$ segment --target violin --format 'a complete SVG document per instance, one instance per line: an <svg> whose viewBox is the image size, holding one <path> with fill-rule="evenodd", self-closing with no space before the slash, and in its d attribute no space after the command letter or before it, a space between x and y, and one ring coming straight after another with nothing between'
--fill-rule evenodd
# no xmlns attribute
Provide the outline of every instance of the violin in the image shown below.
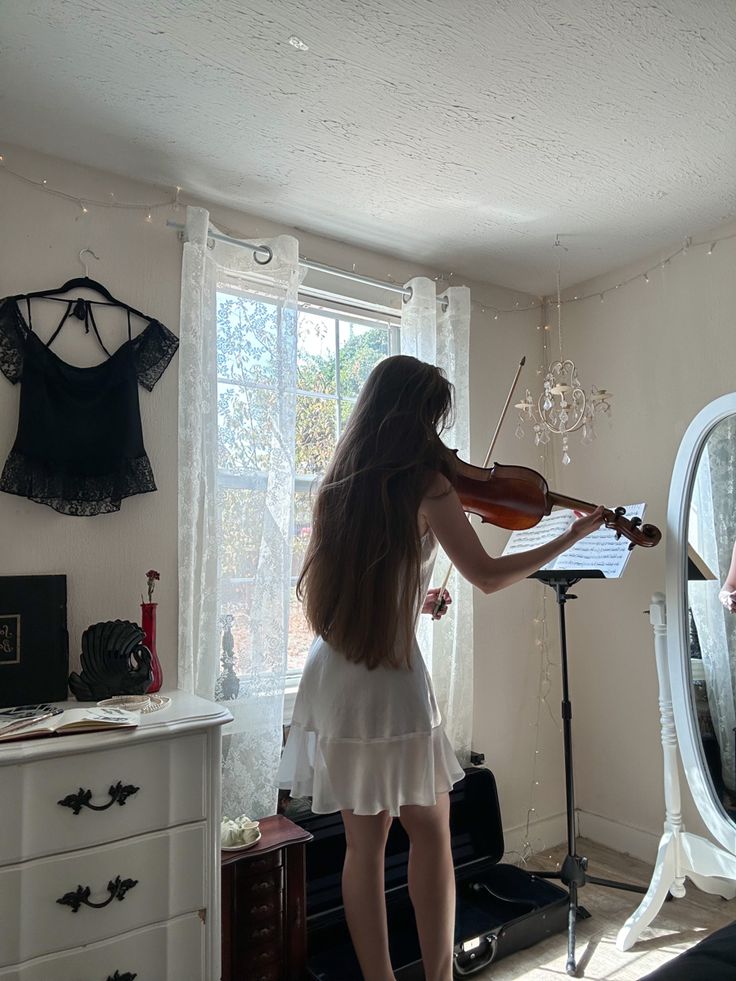
<svg viewBox="0 0 736 981"><path fill-rule="evenodd" d="M479 467L462 461L454 450L456 471L454 485L465 511L479 515L484 523L489 523L510 530L521 530L533 527L556 506L592 513L598 506L550 490L544 477L533 469L520 466L495 464L490 467ZM623 536L630 542L630 550L636 545L644 547L655 547L661 539L661 531L653 524L643 524L640 517L627 518L623 507L603 510L603 520L605 527L615 530L617 539Z"/></svg>

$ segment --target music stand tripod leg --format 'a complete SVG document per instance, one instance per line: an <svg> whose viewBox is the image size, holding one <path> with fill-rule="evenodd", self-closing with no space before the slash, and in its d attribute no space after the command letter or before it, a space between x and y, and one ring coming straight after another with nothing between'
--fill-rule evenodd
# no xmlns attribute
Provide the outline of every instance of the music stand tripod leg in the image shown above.
<svg viewBox="0 0 736 981"><path fill-rule="evenodd" d="M642 893L646 893L646 889L637 885L622 883L587 875L587 858L576 854L574 779L572 748L572 708L569 692L569 679L565 614L564 608L566 601L578 598L568 592L569 588L583 578L605 578L600 570L577 570L573 572L541 570L528 578L536 578L554 589L558 605L562 683L562 698L561 711L563 730L566 795L567 855L559 872L532 872L538 877L559 879L569 890L568 925L568 949L566 965L566 974L574 976L577 970L575 961L576 917L587 918L591 915L584 908L577 905L578 890L588 882L604 886Z"/></svg>

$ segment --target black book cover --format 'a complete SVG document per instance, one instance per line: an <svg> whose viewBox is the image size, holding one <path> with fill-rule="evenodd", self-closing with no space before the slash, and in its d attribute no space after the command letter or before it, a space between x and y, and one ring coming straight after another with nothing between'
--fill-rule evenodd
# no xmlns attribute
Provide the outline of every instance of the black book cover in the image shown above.
<svg viewBox="0 0 736 981"><path fill-rule="evenodd" d="M67 700L68 667L67 600L66 576L62 575L41 575L37 576L0 576L0 707L45 702Z"/></svg>

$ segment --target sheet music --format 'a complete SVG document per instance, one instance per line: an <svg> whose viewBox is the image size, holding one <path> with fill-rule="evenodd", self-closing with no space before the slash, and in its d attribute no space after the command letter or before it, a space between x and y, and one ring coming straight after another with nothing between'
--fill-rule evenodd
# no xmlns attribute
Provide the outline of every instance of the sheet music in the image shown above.
<svg viewBox="0 0 736 981"><path fill-rule="evenodd" d="M575 519L573 512L566 509L560 509L542 517L538 524L531 528L512 532L503 550L502 555L510 555L530 550L543 545L567 531Z"/></svg>
<svg viewBox="0 0 736 981"><path fill-rule="evenodd" d="M548 570L598 569L608 578L620 578L630 557L629 540L622 536L618 541L614 530L603 527L576 543L573 547L542 568ZM516 554L542 545L566 531L576 519L574 512L564 509L544 517L535 528L512 533L503 551L503 555ZM646 505L642 503L626 506L625 517L643 517Z"/></svg>

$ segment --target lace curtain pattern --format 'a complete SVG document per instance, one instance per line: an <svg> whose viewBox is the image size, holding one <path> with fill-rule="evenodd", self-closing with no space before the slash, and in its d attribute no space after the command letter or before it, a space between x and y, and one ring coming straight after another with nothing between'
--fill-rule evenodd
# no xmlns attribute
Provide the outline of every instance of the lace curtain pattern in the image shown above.
<svg viewBox="0 0 736 981"><path fill-rule="evenodd" d="M440 366L455 387L455 417L453 427L443 434L443 441L465 459L469 459L469 354L470 292L467 287L449 287L443 295L445 303L438 303L434 281L416 277L407 284L413 293L403 307L401 326L401 352ZM472 729L473 676L472 587L453 568L447 587L454 601L440 624L424 616L420 618L417 637L430 672L447 734L462 765L469 765ZM440 587L450 562L440 549L436 563L432 586Z"/></svg>
<svg viewBox="0 0 736 981"><path fill-rule="evenodd" d="M216 452L217 446L216 303L216 266L207 246L209 215L205 209L187 207L182 265L180 335L178 431L179 435L178 512L179 614L178 656L178 679L180 688L205 697L212 697L218 669L217 592Z"/></svg>
<svg viewBox="0 0 736 981"><path fill-rule="evenodd" d="M292 519L294 476L297 348L298 242L286 235L262 243L272 250L272 260L262 265L248 250L207 239L208 212L191 208L187 210L187 243L184 250L182 293L182 332L187 337L180 356L180 478L179 482L180 616L179 676L181 686L211 699L218 693L235 719L224 730L222 788L224 815L258 817L276 812L276 776L281 748L289 609L292 587ZM217 681L226 675L223 652L238 679L237 692ZM232 637L224 650L220 637L226 624Z"/></svg>
<svg viewBox="0 0 736 981"><path fill-rule="evenodd" d="M736 536L736 516L733 511L732 495L736 472L733 457L733 447L736 443L736 423L729 419L720 424L709 438L700 459L693 488L689 535L690 541L716 576L716 580L688 582L689 601L697 631L705 676L708 705L721 756L722 774L726 787L732 792L736 791L735 777L734 732L736 725L736 616L727 612L718 600L718 593L726 577Z"/></svg>

